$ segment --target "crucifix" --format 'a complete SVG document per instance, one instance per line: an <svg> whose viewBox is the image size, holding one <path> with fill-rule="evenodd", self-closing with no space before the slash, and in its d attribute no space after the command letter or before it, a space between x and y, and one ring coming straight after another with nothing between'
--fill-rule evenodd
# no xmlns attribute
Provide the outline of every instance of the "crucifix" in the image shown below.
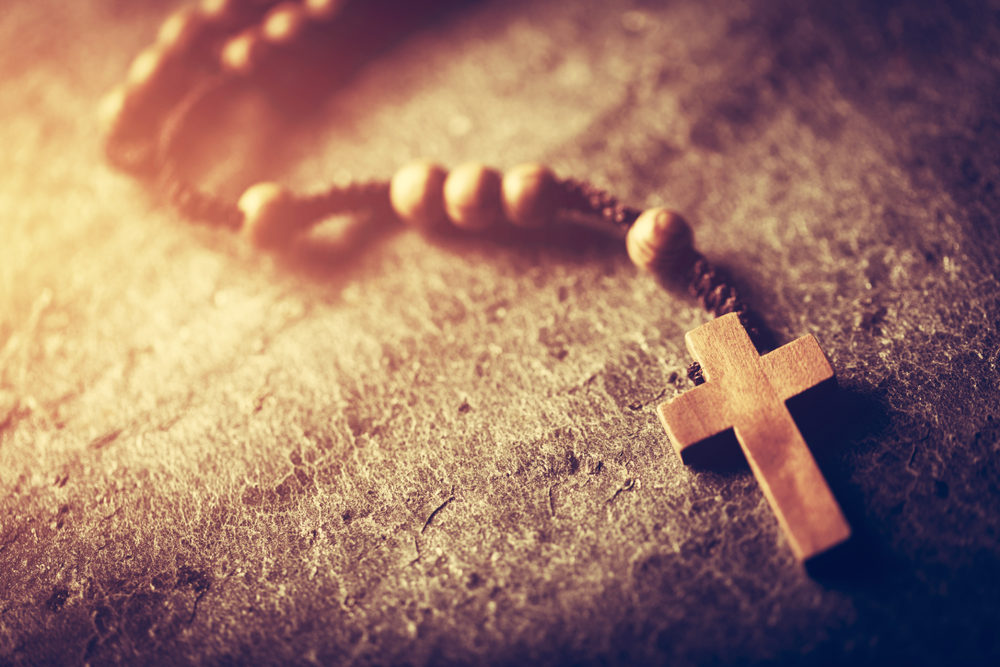
<svg viewBox="0 0 1000 667"><path fill-rule="evenodd" d="M833 370L814 337L804 336L763 356L759 356L737 315L731 312L687 333L686 344L693 357L701 364L706 382L659 406L659 416L681 460L689 464L698 457L698 449L732 428L744 454L797 558L806 561L847 540L851 530L785 404L786 400L832 378Z"/></svg>
<svg viewBox="0 0 1000 667"><path fill-rule="evenodd" d="M371 33L364 58L348 59L344 75L397 38L396 29L384 32L383 5L393 5L394 25L404 30L429 2L313 0L272 3L207 0L178 10L160 29L155 43L136 57L126 79L107 96L102 106L108 160L157 188L188 219L243 233L259 249L281 252L312 227L333 216L356 216L366 226L369 219L397 220L428 234L454 227L474 234L499 225L533 228L580 218L588 225L626 234L626 250L634 263L666 280L682 279L711 313L729 313L687 335L687 344L709 381L659 408L669 436L685 463L712 449L700 445L733 430L797 556L807 559L848 538L849 529L783 401L833 376L832 369L813 337L803 338L760 358L735 313L749 312L736 291L694 246L692 229L678 213L662 208L636 209L584 180L561 178L543 164L522 164L503 172L474 161L449 170L433 161L418 161L405 166L388 179L338 183L311 194L298 194L277 182L251 184L235 202L225 193L213 193L185 176L183 131L197 128L204 111L230 95L230 85L257 81L269 90L282 72L300 68L292 53L298 47L304 57L314 52L318 34L357 34L359 24ZM349 231L337 243L353 246Z"/></svg>

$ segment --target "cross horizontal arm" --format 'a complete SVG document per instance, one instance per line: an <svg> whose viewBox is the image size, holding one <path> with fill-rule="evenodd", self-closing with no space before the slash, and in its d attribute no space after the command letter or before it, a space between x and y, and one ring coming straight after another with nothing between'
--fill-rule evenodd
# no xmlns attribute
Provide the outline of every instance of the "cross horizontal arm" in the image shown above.
<svg viewBox="0 0 1000 667"><path fill-rule="evenodd" d="M833 377L834 371L814 336L805 335L761 357L761 364L769 382L781 400L785 401Z"/></svg>
<svg viewBox="0 0 1000 667"><path fill-rule="evenodd" d="M731 428L733 422L726 408L725 398L715 385L707 383L696 387L660 405L658 411L662 423L678 455L685 459L684 450L704 440Z"/></svg>

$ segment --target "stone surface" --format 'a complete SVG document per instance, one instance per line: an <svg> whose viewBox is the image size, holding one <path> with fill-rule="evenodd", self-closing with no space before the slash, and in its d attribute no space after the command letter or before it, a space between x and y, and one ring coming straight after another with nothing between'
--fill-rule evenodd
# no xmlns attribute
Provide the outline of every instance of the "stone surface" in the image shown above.
<svg viewBox="0 0 1000 667"><path fill-rule="evenodd" d="M282 120L250 94L219 111L214 140L200 147L219 189L234 193L263 178L306 190L345 177L389 176L410 158L429 157L450 165L476 159L504 168L530 159L603 185L637 207L670 206L692 221L700 249L731 272L780 342L814 333L832 361L842 387L824 411L851 418L805 421L808 441L857 535L863 558L829 578L813 578L796 563L750 471L692 473L672 454L654 406L688 387L683 334L707 318L690 300L637 273L618 241L572 232L428 240L413 231L389 230L350 250L316 239L289 259L268 258L232 235L187 225L133 182L102 165L96 107L175 4L100 0L86 3L7 2L0 18L0 77L0 490L0 662L64 661L502 662L837 663L991 663L1000 658L1000 468L997 185L1000 148L996 8L981 3L607 2L481 2L456 11L387 54L311 117Z"/></svg>

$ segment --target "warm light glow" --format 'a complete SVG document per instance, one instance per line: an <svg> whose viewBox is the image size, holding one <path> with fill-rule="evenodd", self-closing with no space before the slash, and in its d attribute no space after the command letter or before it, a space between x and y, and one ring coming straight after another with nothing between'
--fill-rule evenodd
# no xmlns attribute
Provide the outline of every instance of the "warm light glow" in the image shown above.
<svg viewBox="0 0 1000 667"><path fill-rule="evenodd" d="M315 17L322 18L328 18L335 14L343 4L343 0L305 0L305 7L309 14Z"/></svg>
<svg viewBox="0 0 1000 667"><path fill-rule="evenodd" d="M286 2L271 10L264 22L262 31L265 37L274 43L285 43L297 36L306 20L302 10L298 4Z"/></svg>
<svg viewBox="0 0 1000 667"><path fill-rule="evenodd" d="M231 71L241 74L247 74L253 69L256 53L260 47L261 43L256 31L248 30L229 40L223 48L221 58L222 65Z"/></svg>
<svg viewBox="0 0 1000 667"><path fill-rule="evenodd" d="M124 85L117 85L112 90L105 94L100 103L98 109L98 117L102 130L105 135L110 132L114 124L121 113L125 103L126 95L126 90Z"/></svg>
<svg viewBox="0 0 1000 667"><path fill-rule="evenodd" d="M238 4L238 0L202 0L200 8L206 16L215 18L229 14L235 10Z"/></svg>
<svg viewBox="0 0 1000 667"><path fill-rule="evenodd" d="M128 72L128 79L131 84L140 84L150 80L154 75L162 60L159 49L155 47L149 47L141 52L134 60Z"/></svg>
<svg viewBox="0 0 1000 667"><path fill-rule="evenodd" d="M172 14L163 24L158 33L157 40L160 45L170 45L177 49L184 49L190 44L198 26L200 17L192 7L184 7Z"/></svg>

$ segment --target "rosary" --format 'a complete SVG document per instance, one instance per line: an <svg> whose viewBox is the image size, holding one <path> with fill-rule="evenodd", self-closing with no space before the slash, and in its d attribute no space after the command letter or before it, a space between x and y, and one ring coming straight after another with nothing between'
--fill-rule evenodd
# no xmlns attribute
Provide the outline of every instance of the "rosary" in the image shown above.
<svg viewBox="0 0 1000 667"><path fill-rule="evenodd" d="M664 281L685 286L716 319L689 332L684 339L695 363L687 370L696 387L662 404L657 411L671 442L684 463L711 464L718 438L733 432L796 557L805 562L847 541L851 530L784 402L816 385L833 381L833 370L814 337L807 335L762 356L757 351L758 330L736 290L694 247L692 230L680 215L662 208L638 211L585 181L558 178L548 167L526 163L502 173L474 162L449 170L428 161L402 167L390 180L337 185L317 194L299 195L274 182L251 185L235 203L204 192L182 178L176 166L177 138L219 90L259 78L305 39L319 31L357 32L362 18L384 11L385 0L203 0L200 5L181 8L163 23L155 43L135 59L124 82L108 95L102 107L108 161L156 189L189 220L238 231L259 248L277 250L328 217L345 214L393 216L427 234L452 226L473 233L502 223L533 229L560 219L581 219L626 235L626 249L631 261ZM399 16L427 10L427 2L391 2L398 30ZM394 28L377 19L376 41L395 39Z"/></svg>

